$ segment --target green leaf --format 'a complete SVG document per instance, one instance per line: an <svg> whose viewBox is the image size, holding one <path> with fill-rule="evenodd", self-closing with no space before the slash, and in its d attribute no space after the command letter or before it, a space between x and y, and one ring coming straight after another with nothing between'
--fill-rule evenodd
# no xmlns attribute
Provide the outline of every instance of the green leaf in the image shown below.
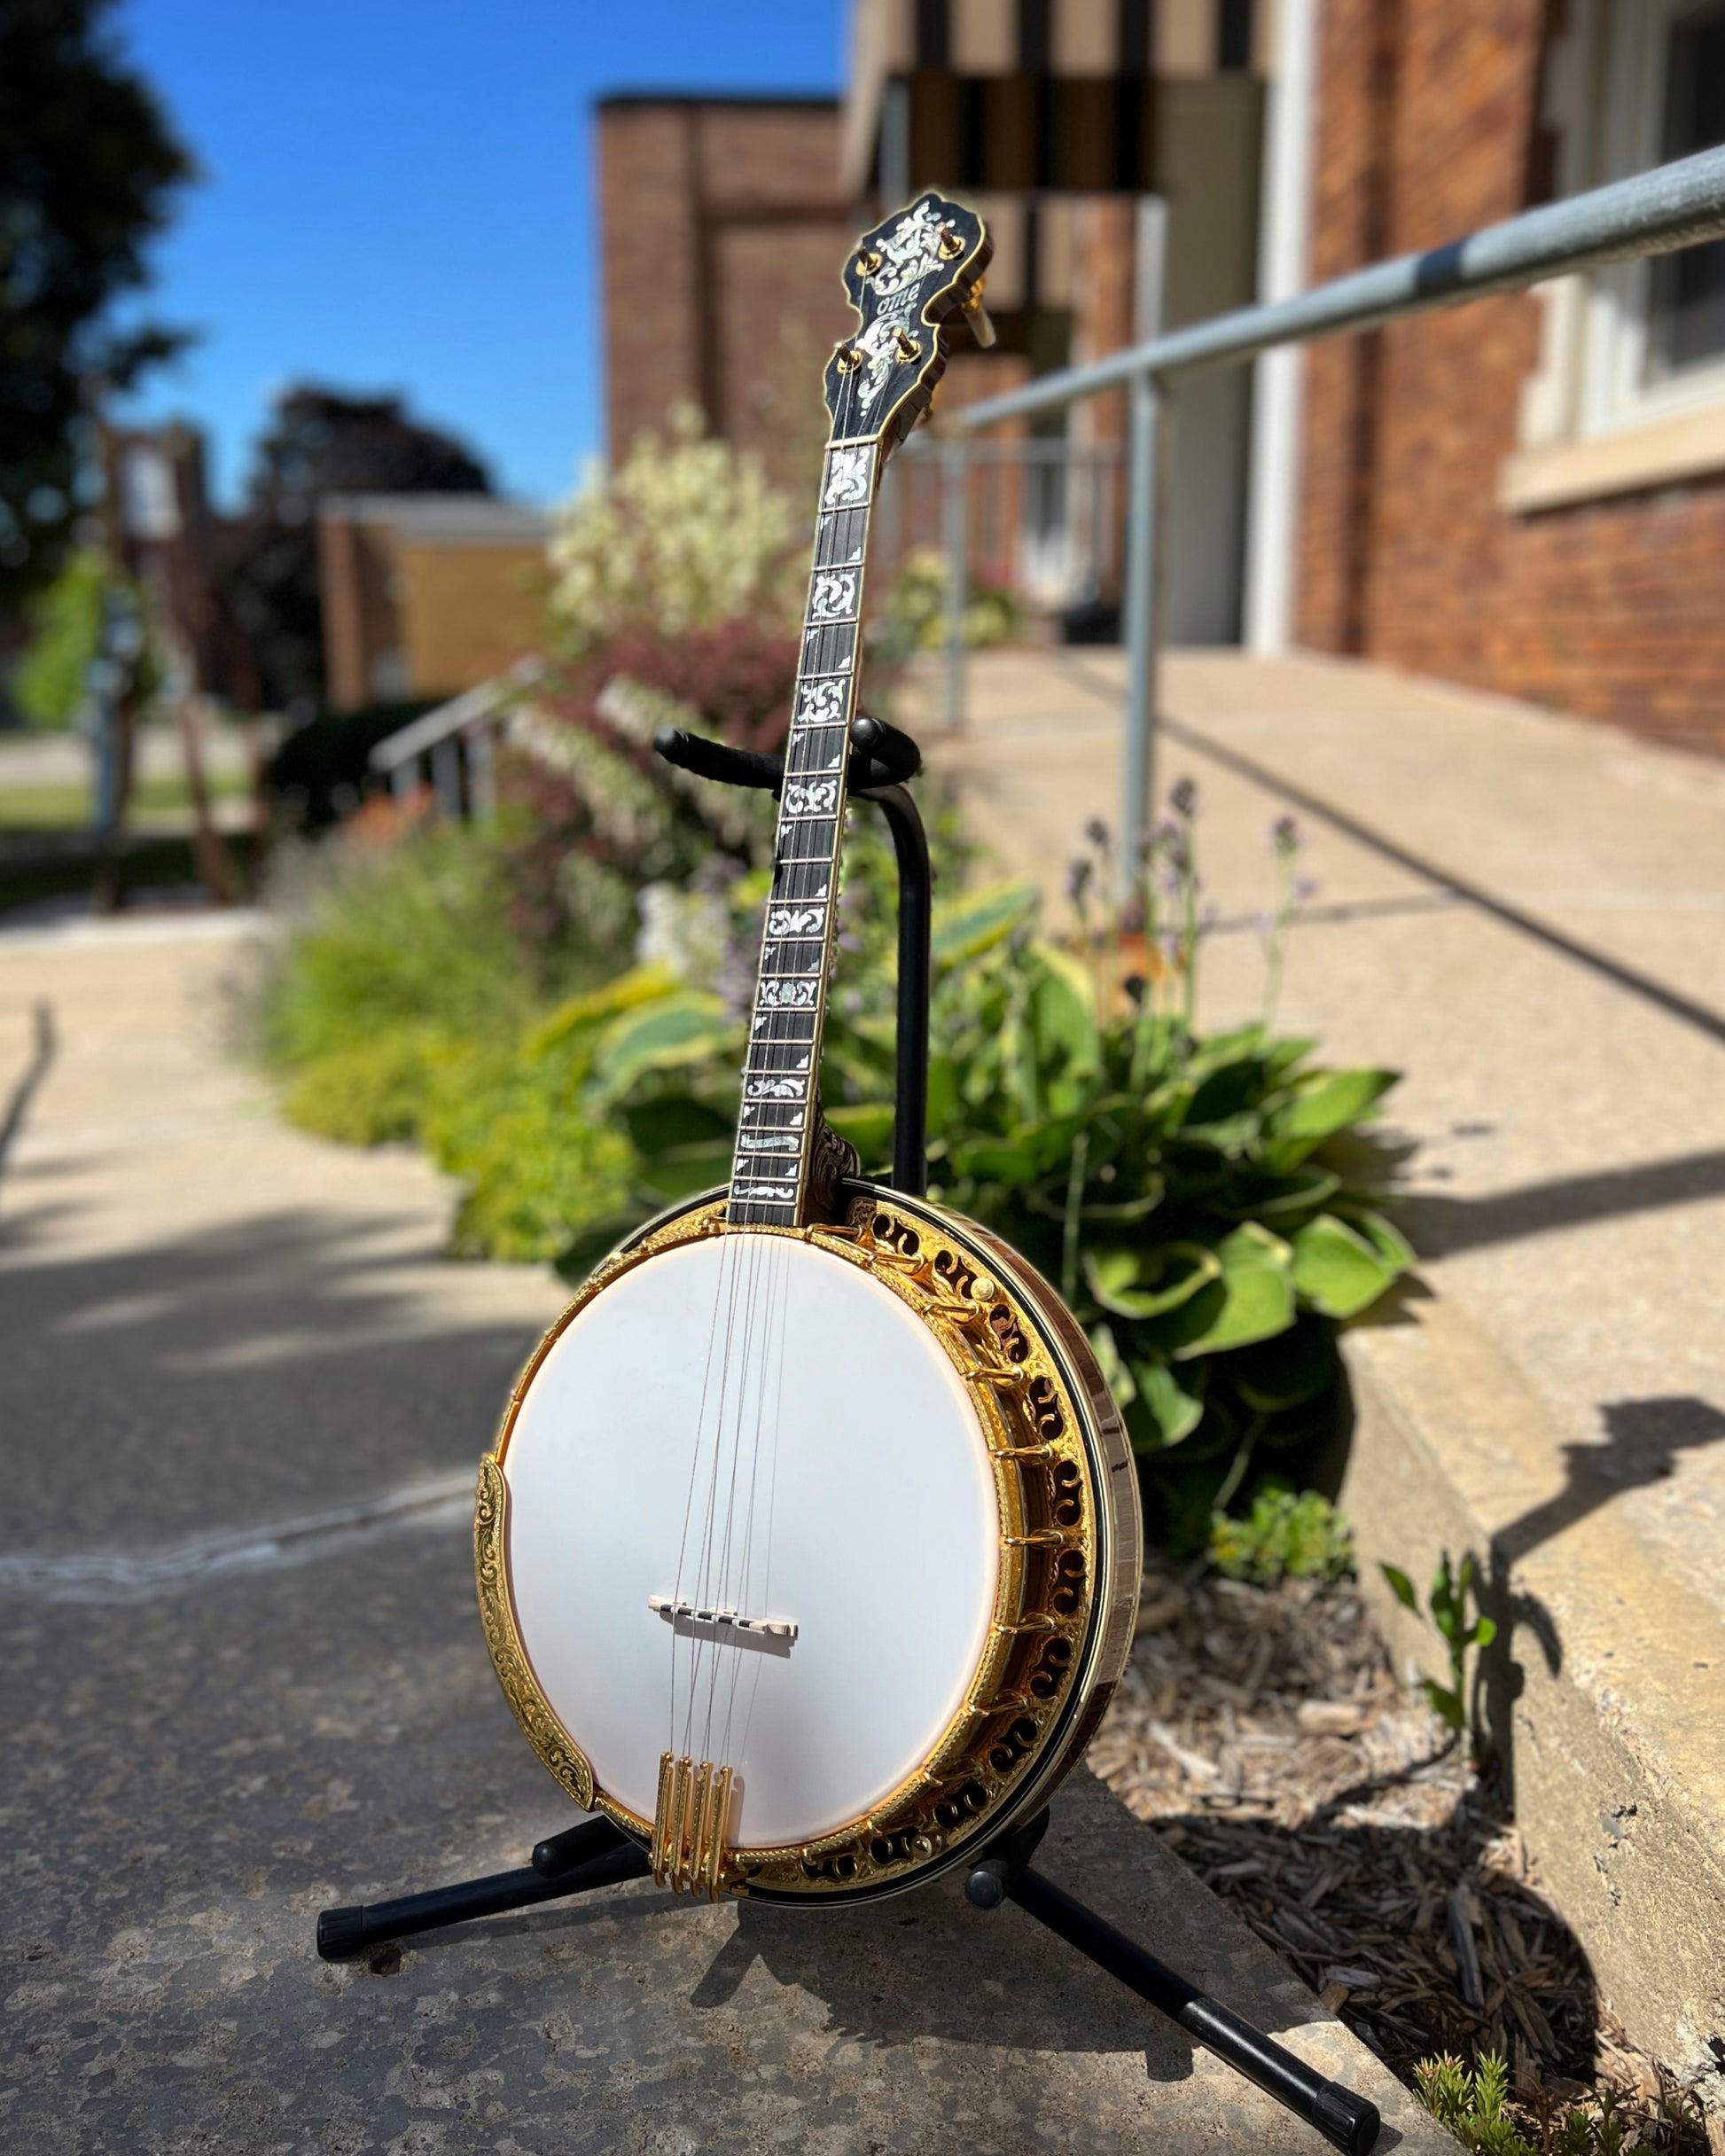
<svg viewBox="0 0 1725 2156"><path fill-rule="evenodd" d="M571 1285L579 1287L602 1261L651 1215L648 1207L637 1206L627 1211L604 1218L582 1230L555 1260L555 1269L560 1277Z"/></svg>
<svg viewBox="0 0 1725 2156"><path fill-rule="evenodd" d="M1214 1253L1221 1266L1224 1298L1200 1333L1185 1339L1173 1352L1180 1361L1196 1355L1224 1352L1277 1334L1292 1323L1296 1311L1290 1246L1257 1223L1250 1221L1224 1238Z"/></svg>
<svg viewBox="0 0 1725 2156"><path fill-rule="evenodd" d="M1098 1324L1091 1330L1089 1337L1100 1370L1116 1405L1123 1413L1137 1396L1137 1387L1129 1368L1120 1356L1112 1329L1105 1324Z"/></svg>
<svg viewBox="0 0 1725 2156"><path fill-rule="evenodd" d="M528 1058L540 1056L564 1043L570 1037L636 1007L656 1003L675 993L676 979L667 965L657 962L631 969L597 988L567 999L528 1034L522 1046Z"/></svg>
<svg viewBox="0 0 1725 2156"><path fill-rule="evenodd" d="M628 1105L621 1112L622 1121L637 1152L647 1157L692 1144L730 1144L734 1119L684 1094Z"/></svg>
<svg viewBox="0 0 1725 2156"><path fill-rule="evenodd" d="M1183 1125L1179 1135L1182 1144L1202 1144L1232 1160L1246 1152L1260 1135L1262 1121L1256 1110L1247 1110L1224 1119L1198 1122L1189 1121Z"/></svg>
<svg viewBox="0 0 1725 2156"><path fill-rule="evenodd" d="M1089 968L1076 955L1051 945L1037 944L1034 951L1041 973L1031 996L1030 1012L1040 1063L1093 1072L1099 1060L1094 980Z"/></svg>
<svg viewBox="0 0 1725 2156"><path fill-rule="evenodd" d="M1105 1308L1123 1316L1148 1318L1184 1305L1208 1282L1221 1278L1223 1266L1217 1254L1195 1243L1175 1243L1145 1249L1114 1247L1086 1251L1081 1258L1085 1277L1097 1301Z"/></svg>
<svg viewBox="0 0 1725 2156"><path fill-rule="evenodd" d="M1492 1644L1497 1634L1497 1626L1492 1618L1481 1616L1473 1629L1473 1644L1481 1649Z"/></svg>
<svg viewBox="0 0 1725 2156"><path fill-rule="evenodd" d="M1035 911L1038 902L1036 891L1027 884L1015 882L993 885L935 910L931 933L932 956L937 967L947 967L976 957L1003 940Z"/></svg>
<svg viewBox="0 0 1725 2156"><path fill-rule="evenodd" d="M1276 1416L1309 1402L1326 1398L1336 1379L1337 1362L1331 1327L1318 1316L1306 1312L1284 1332L1240 1352L1229 1371L1243 1401L1256 1412Z"/></svg>
<svg viewBox="0 0 1725 2156"><path fill-rule="evenodd" d="M1382 1260L1398 1275L1411 1269L1416 1262L1416 1254L1409 1245L1391 1223L1376 1210L1363 1207L1352 1207L1349 1214L1350 1222L1371 1244Z"/></svg>
<svg viewBox="0 0 1725 2156"><path fill-rule="evenodd" d="M1388 1563L1380 1563L1379 1569L1398 1601L1411 1613L1419 1614L1416 1590L1409 1575L1400 1568Z"/></svg>
<svg viewBox="0 0 1725 2156"><path fill-rule="evenodd" d="M728 1142L670 1148L643 1163L639 1172L641 1184L660 1203L669 1203L726 1183L732 1163L732 1147Z"/></svg>
<svg viewBox="0 0 1725 2156"><path fill-rule="evenodd" d="M1362 1068L1338 1072L1315 1072L1298 1081L1293 1090L1266 1118L1266 1134L1276 1143L1280 1165L1292 1165L1327 1137L1362 1120L1386 1090L1397 1082L1399 1073L1379 1069Z"/></svg>
<svg viewBox="0 0 1725 2156"><path fill-rule="evenodd" d="M1029 1146L992 1139L954 1147L951 1157L954 1168L962 1176L1021 1185L1035 1176L1040 1164L1036 1152Z"/></svg>
<svg viewBox="0 0 1725 2156"><path fill-rule="evenodd" d="M1458 1692L1429 1678L1422 1680L1422 1687L1431 1706L1451 1729L1460 1732L1464 1725L1464 1715L1462 1699Z"/></svg>
<svg viewBox="0 0 1725 2156"><path fill-rule="evenodd" d="M1364 1237L1332 1215L1322 1214L1298 1230L1292 1238L1292 1277L1296 1293L1325 1316L1339 1320L1352 1317L1378 1299L1394 1277L1393 1270Z"/></svg>
<svg viewBox="0 0 1725 2156"><path fill-rule="evenodd" d="M1171 1448L1179 1444L1196 1429L1203 1415L1203 1398L1185 1391L1167 1365L1158 1363L1141 1363L1133 1366L1138 1391L1158 1427L1162 1448Z"/></svg>
<svg viewBox="0 0 1725 2156"><path fill-rule="evenodd" d="M1258 1196L1238 1208L1240 1216L1278 1222L1284 1217L1315 1207L1335 1194L1340 1187L1340 1177L1327 1170L1303 1167L1282 1180L1281 1186Z"/></svg>
<svg viewBox="0 0 1725 2156"><path fill-rule="evenodd" d="M599 1107L621 1096L646 1073L682 1067L732 1051L737 1027L720 997L685 988L624 1012L607 1025L595 1049L590 1098Z"/></svg>
<svg viewBox="0 0 1725 2156"><path fill-rule="evenodd" d="M895 1116L893 1102L866 1102L836 1105L825 1111L825 1119L836 1133L855 1147L866 1170L870 1162L881 1161L890 1155Z"/></svg>

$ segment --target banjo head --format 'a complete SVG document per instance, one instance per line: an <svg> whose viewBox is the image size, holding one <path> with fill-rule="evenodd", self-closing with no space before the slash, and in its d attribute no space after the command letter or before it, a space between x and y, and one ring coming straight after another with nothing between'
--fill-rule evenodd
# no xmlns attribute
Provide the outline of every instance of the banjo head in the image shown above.
<svg viewBox="0 0 1725 2156"><path fill-rule="evenodd" d="M1092 1731L1128 1647L1139 1567L1136 1486L1128 1449L1086 1342L1045 1284L985 1232L894 1193L853 1183L842 1222L789 1230L726 1227L722 1201L701 1200L644 1231L599 1268L528 1364L481 1472L475 1554L488 1640L508 1699L540 1756L574 1797L660 1849L667 1813L714 1822L697 1886L768 1898L849 1898L898 1890L960 1861L1045 1798Z"/></svg>

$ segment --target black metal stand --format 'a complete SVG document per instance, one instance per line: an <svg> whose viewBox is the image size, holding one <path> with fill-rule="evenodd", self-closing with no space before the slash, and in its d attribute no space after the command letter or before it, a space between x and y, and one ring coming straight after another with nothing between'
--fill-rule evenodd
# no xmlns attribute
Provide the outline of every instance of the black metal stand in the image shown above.
<svg viewBox="0 0 1725 2156"><path fill-rule="evenodd" d="M969 1871L964 1891L974 1907L990 1910L1010 1899L1307 2123L1346 2156L1367 2156L1380 2129L1378 2107L1323 2075L1213 2000L1029 1866L1050 1821L1047 1810L993 1844ZM881 806L892 832L899 870L899 980L894 1188L917 1197L925 1193L931 896L927 845L920 816L903 783L920 769L920 753L909 737L875 719L859 716L852 726L849 792ZM529 1867L375 1904L326 1910L317 1918L316 1949L324 1960L340 1960L399 1939L650 1875L651 1863L640 1846L605 1819L595 1817L536 1845ZM783 780L783 761L667 729L654 743L667 761L719 782L777 791Z"/></svg>

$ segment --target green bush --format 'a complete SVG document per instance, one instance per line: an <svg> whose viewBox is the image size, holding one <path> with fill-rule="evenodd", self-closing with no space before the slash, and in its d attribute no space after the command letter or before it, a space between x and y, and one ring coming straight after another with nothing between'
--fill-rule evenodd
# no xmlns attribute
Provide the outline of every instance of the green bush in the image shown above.
<svg viewBox="0 0 1725 2156"><path fill-rule="evenodd" d="M1188 848L1173 903L1183 926L1165 946L1092 920L1077 949L1037 938L1032 894L1003 886L939 908L929 1105L931 1196L995 1229L1057 1284L1097 1349L1138 1455L1153 1535L1184 1551L1206 1547L1214 1512L1252 1496L1266 1470L1298 1480L1335 1426L1339 1377L1336 1330L1378 1300L1412 1261L1407 1246L1328 1151L1371 1116L1394 1074L1315 1065L1308 1040L1281 1038L1259 1023L1200 1037L1189 1021L1198 935ZM659 1151L661 1131L690 1166L681 1118L702 1117L718 1135L698 1157L714 1183L724 1178L743 1030L717 998L682 988L620 1019L595 1058L616 1074L587 1096L590 1110L623 1118L643 1165L635 1207L603 1226L619 1232L675 1190ZM830 1121L859 1148L866 1171L885 1167L892 1137L891 983L878 908L866 902L847 910L845 938L855 945L833 998L823 1073ZM605 1247L598 1232L566 1253L562 1269L579 1279ZM1125 970L1141 948L1154 979Z"/></svg>

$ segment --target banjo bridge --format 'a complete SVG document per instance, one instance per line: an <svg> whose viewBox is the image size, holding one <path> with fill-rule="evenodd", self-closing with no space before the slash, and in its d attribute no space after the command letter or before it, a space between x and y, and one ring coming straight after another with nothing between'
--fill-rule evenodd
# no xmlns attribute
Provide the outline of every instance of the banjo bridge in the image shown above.
<svg viewBox="0 0 1725 2156"><path fill-rule="evenodd" d="M667 1752L661 1755L651 1859L654 1881L675 1891L701 1894L716 1902L725 1878L725 1843L733 1790L733 1769Z"/></svg>
<svg viewBox="0 0 1725 2156"><path fill-rule="evenodd" d="M709 1627L721 1635L730 1633L758 1640L795 1641L799 1627L793 1621L745 1616L733 1608L707 1605L672 1597L649 1596L647 1607L678 1626Z"/></svg>

